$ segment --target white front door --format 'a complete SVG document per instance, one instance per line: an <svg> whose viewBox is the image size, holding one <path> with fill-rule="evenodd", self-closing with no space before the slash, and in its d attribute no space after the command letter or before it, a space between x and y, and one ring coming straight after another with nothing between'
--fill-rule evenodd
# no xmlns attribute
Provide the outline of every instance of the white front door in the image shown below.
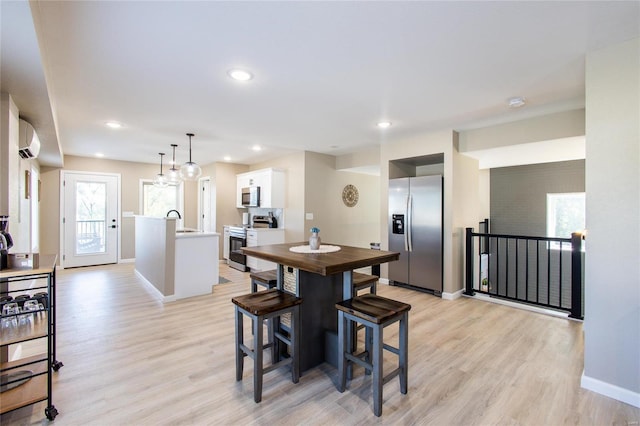
<svg viewBox="0 0 640 426"><path fill-rule="evenodd" d="M98 174L62 171L61 187L63 193L62 214L62 266L66 268L114 263L118 262L119 218L119 198L120 176L115 174Z"/></svg>

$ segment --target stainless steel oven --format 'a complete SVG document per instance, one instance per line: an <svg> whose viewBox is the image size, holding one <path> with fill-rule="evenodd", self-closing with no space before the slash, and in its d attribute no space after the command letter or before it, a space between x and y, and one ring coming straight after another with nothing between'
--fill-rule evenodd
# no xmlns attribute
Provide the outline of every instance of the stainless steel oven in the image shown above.
<svg viewBox="0 0 640 426"><path fill-rule="evenodd" d="M242 253L241 249L246 246L246 229L242 226L229 226L229 266L235 269L245 272L248 270L246 264L246 256Z"/></svg>

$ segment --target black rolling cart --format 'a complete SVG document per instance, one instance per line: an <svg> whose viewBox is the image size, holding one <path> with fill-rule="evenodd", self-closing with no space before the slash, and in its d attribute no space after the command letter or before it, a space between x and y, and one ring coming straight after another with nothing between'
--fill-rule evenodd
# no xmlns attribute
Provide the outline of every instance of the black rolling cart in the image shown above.
<svg viewBox="0 0 640 426"><path fill-rule="evenodd" d="M7 269L0 270L0 305L13 304L3 310L0 339L0 356L1 398L0 415L23 407L46 400L45 416L50 420L54 420L58 412L53 404L52 373L59 370L63 365L56 357L56 307L55 288L57 255L45 255L31 254L23 256L12 255ZM9 359L11 346L22 344L27 345L31 342L38 347L36 340L46 340L46 352ZM37 306L30 311L25 309L25 304ZM10 308L16 306L21 308L15 313Z"/></svg>

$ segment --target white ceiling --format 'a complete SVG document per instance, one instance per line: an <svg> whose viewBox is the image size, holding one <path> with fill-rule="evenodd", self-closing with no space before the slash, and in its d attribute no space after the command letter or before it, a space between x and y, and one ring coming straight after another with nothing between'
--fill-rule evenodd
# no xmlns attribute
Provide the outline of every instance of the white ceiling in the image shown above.
<svg viewBox="0 0 640 426"><path fill-rule="evenodd" d="M101 151L107 158L158 163L158 152L171 153L170 143L178 143L178 163L187 160L188 132L193 132L193 158L200 164L209 164L230 155L233 162L249 164L300 150L339 155L427 131L444 128L463 130L584 106L585 53L640 35L640 2L479 2L325 2L41 1L1 2L2 26L2 91L11 93L23 116L33 123L45 145L41 161L50 165L60 165L58 142L65 154L91 156ZM253 72L256 78L243 84L229 79L227 70L240 66ZM512 96L525 96L528 102L525 108L509 111L505 102ZM123 129L111 130L103 125L109 119L124 123ZM375 125L379 120L390 120L394 126L381 132ZM255 143L264 147L260 154L250 150Z"/></svg>

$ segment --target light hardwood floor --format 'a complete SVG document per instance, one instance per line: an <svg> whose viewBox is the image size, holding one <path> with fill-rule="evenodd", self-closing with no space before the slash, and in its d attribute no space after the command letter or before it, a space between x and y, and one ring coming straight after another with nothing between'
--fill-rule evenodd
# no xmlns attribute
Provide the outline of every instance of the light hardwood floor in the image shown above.
<svg viewBox="0 0 640 426"><path fill-rule="evenodd" d="M412 304L409 320L409 394L401 396L396 378L385 386L382 418L376 418L372 412L370 376L364 377L360 368L355 370L356 376L342 395L335 389L336 370L327 364L311 369L294 385L286 368L265 375L262 403L253 403L252 368L246 360L244 381L236 383L234 368L234 312L231 297L249 292L249 276L221 265L221 275L232 282L215 286L212 294L164 304L134 274L132 263L58 271L58 359L65 364L54 376L54 403L59 412L54 425L237 425L249 424L320 425L393 424L452 425L518 424L527 425L628 425L640 422L640 410L580 388L583 359L582 323L465 298L448 302L427 294L380 284L379 294ZM44 402L3 415L2 425L44 424ZM392 327L386 337L396 343L396 330ZM387 368L392 368L395 356L385 356Z"/></svg>

